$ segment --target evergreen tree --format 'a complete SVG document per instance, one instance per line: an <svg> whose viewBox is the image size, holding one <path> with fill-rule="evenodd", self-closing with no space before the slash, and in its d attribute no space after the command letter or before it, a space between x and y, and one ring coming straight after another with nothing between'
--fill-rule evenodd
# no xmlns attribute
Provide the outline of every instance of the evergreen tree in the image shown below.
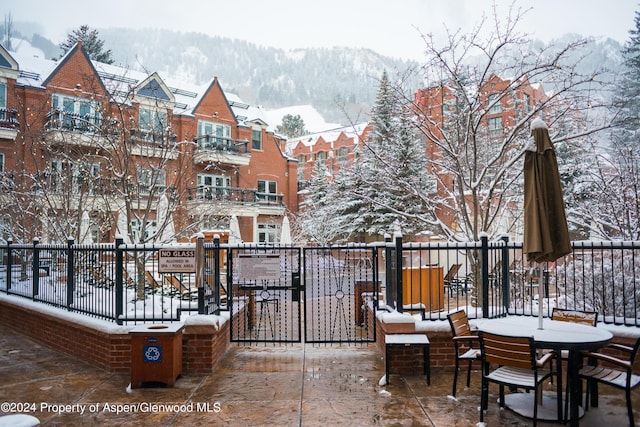
<svg viewBox="0 0 640 427"><path fill-rule="evenodd" d="M290 138L295 138L304 135L308 133L305 127L304 121L300 115L296 115L286 114L282 119L282 124L277 126L277 132Z"/></svg>
<svg viewBox="0 0 640 427"><path fill-rule="evenodd" d="M387 73L385 71L380 80L379 90L371 116L371 130L364 145L362 160L358 171L360 186L354 190L355 196L363 200L361 214L369 217L369 226L367 230L368 234L383 234L392 232L398 225L404 234L411 234L419 231L423 224L418 218L425 214L426 210L419 192L425 182L426 165L424 148L418 139L413 120L413 112L402 104L390 84Z"/></svg>
<svg viewBox="0 0 640 427"><path fill-rule="evenodd" d="M82 41L82 45L83 49L89 56L93 60L108 64L113 64L112 54L111 49L104 51L104 41L99 38L97 30L90 30L89 26L83 25L78 29L74 30L72 33L67 35L67 39L59 45L63 52L62 56L76 45L77 41Z"/></svg>
<svg viewBox="0 0 640 427"><path fill-rule="evenodd" d="M340 215L340 207L335 203L336 199L334 187L329 179L329 173L324 160L317 160L308 187L298 194L303 194L304 199L300 206L301 212L297 221L309 241L322 245L327 245L333 243L339 243L343 240L345 235L349 235L349 226L344 224Z"/></svg>

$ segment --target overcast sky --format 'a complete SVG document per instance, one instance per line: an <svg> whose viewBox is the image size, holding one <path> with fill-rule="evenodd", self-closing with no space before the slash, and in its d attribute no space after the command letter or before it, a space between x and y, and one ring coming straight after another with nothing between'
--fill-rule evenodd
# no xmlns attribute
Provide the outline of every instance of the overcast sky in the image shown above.
<svg viewBox="0 0 640 427"><path fill-rule="evenodd" d="M34 22L41 25L46 36L56 43L61 42L70 31L84 24L96 29L116 27L143 28L164 28L182 31L192 31L244 40L260 45L288 49L304 47L330 47L337 46L364 47L389 56L418 60L422 58L423 42L419 33L442 34L444 26L453 30L469 31L484 13L490 15L494 0L243 0L238 2L213 0L109 0L96 2L84 0L20 0L10 2L5 0L0 8L5 18L9 12L15 24L22 22ZM518 27L519 31L546 41L570 32L585 36L610 37L622 43L628 41L628 31L634 28L635 11L640 9L639 2L630 0L515 0L515 7L528 11ZM513 0L496 0L500 16L506 16L506 10Z"/></svg>

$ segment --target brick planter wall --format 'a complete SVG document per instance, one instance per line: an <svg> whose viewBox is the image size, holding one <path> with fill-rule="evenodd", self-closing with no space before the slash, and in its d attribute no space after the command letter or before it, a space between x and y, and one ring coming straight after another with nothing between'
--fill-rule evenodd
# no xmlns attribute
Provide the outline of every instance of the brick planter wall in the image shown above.
<svg viewBox="0 0 640 427"><path fill-rule="evenodd" d="M88 318L86 324L80 324L73 319L74 315L42 305L47 310L37 311L18 301L14 303L3 297L0 301L0 322L46 346L86 361L109 372L129 373L131 365L131 339L128 331L130 327L119 326L105 321ZM218 326L207 324L203 325L187 324L183 330L183 374L204 374L213 372L230 343L228 320ZM60 311L60 316L56 315L56 311ZM97 326L91 327L92 322Z"/></svg>
<svg viewBox="0 0 640 427"><path fill-rule="evenodd" d="M376 318L376 327L377 347L381 355L385 356L385 343L384 336L391 334L426 334L430 342L430 363L432 371L439 368L449 370L453 370L455 366L455 355L452 340L452 335L450 331L416 331L414 320L406 323L386 323L378 318ZM422 375L423 367L422 349L418 346L411 346L407 347L393 346L390 350L390 373L407 375L409 374ZM369 317L374 317L371 312Z"/></svg>

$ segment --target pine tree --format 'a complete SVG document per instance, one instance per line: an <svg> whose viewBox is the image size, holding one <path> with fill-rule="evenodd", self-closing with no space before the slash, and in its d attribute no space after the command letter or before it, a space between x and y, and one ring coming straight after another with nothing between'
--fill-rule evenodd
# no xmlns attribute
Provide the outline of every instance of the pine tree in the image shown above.
<svg viewBox="0 0 640 427"><path fill-rule="evenodd" d="M91 59L102 63L111 64L114 62L111 50L104 50L104 41L99 38L97 30L91 30L87 25L83 25L78 29L74 30L72 33L67 35L67 39L59 45L63 52L61 57L76 45L77 41L82 41L83 50L88 54Z"/></svg>
<svg viewBox="0 0 640 427"><path fill-rule="evenodd" d="M357 196L368 203L363 204L361 214L369 216L369 225L367 230L369 234L382 234L389 233L399 226L404 234L412 234L420 230L424 223L418 218L427 211L418 192L425 182L426 167L424 146L419 142L413 121L413 112L405 107L395 93L385 71L380 80L379 90L371 116L371 130L364 145L362 160L359 170L361 186L355 190Z"/></svg>

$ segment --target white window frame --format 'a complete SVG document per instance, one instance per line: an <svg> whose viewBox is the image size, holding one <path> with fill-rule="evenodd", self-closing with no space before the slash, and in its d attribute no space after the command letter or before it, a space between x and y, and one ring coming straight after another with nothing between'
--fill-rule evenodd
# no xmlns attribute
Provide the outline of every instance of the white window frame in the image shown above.
<svg viewBox="0 0 640 427"><path fill-rule="evenodd" d="M488 102L491 106L488 112L490 114L497 114L502 112L502 107L500 99L500 94L490 94L488 98Z"/></svg>
<svg viewBox="0 0 640 427"><path fill-rule="evenodd" d="M139 107L139 129L146 132L162 133L171 126L168 121L168 114L166 109L143 107Z"/></svg>
<svg viewBox="0 0 640 427"><path fill-rule="evenodd" d="M150 194L151 190L154 186L158 188L157 193L163 193L166 189L166 171L163 169L159 169L144 167L139 167L137 170L137 181L140 194Z"/></svg>
<svg viewBox="0 0 640 427"><path fill-rule="evenodd" d="M257 226L258 238L258 242L263 243L271 244L272 243L277 243L279 238L280 232L280 226L276 224L262 223L258 223Z"/></svg>
<svg viewBox="0 0 640 427"><path fill-rule="evenodd" d="M100 179L100 164L91 162L74 162L66 160L55 159L50 162L51 174L52 180L62 179L66 174L62 173L70 170L72 183L70 183L72 191L75 193L79 192L85 179L94 181L94 182ZM88 173L83 173L85 167Z"/></svg>
<svg viewBox="0 0 640 427"><path fill-rule="evenodd" d="M197 188L198 196L202 198L203 197L208 199L216 198L220 196L228 194L231 187L231 177L222 175L206 174L197 174Z"/></svg>
<svg viewBox="0 0 640 427"><path fill-rule="evenodd" d="M501 133L503 132L502 116L498 116L498 117L489 118L488 121L488 129L491 136L496 136Z"/></svg>
<svg viewBox="0 0 640 427"><path fill-rule="evenodd" d="M209 143L213 144L215 142L219 143L223 143L230 140L231 134L231 126L225 124L209 121L202 120L198 120L198 137L201 142L205 144ZM210 135L211 138L202 138Z"/></svg>
<svg viewBox="0 0 640 427"><path fill-rule="evenodd" d="M252 129L252 150L262 150L263 148L262 129Z"/></svg>
<svg viewBox="0 0 640 427"><path fill-rule="evenodd" d="M7 107L7 87L6 82L0 81L0 109L6 109Z"/></svg>
<svg viewBox="0 0 640 427"><path fill-rule="evenodd" d="M94 100L57 93L52 94L52 109L61 113L60 124L64 128L74 130L79 130L93 132L101 125L101 117L100 103Z"/></svg>

